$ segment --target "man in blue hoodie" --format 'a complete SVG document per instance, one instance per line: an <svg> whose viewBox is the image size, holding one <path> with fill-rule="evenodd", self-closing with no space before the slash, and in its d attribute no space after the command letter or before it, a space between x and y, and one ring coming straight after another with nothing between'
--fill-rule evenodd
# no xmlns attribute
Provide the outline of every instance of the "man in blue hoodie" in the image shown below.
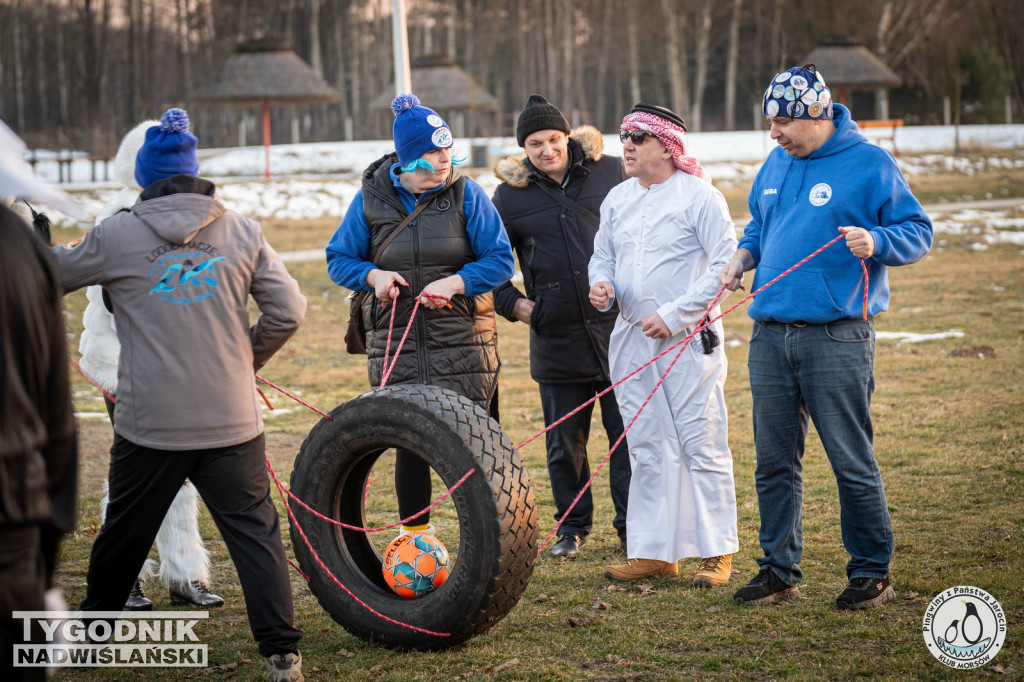
<svg viewBox="0 0 1024 682"><path fill-rule="evenodd" d="M874 330L872 316L888 309L889 294L886 267L910 264L927 254L933 239L931 224L891 155L862 137L847 107L833 102L822 75L811 64L776 74L763 97L763 110L779 147L770 154L748 195L751 217L735 255L720 275L720 282L734 289L740 285L744 271L757 268L752 287L759 288L843 232L846 239L773 284L755 299L748 312L754 321L748 358L757 462L755 476L761 522L759 539L764 553L758 575L734 594L734 602L745 605L771 604L797 595L802 551L802 459L809 419L813 421L838 481L843 542L851 558L847 565L848 585L835 601L840 608L861 609L880 605L896 598L889 576L893 537L883 484L873 448L870 403L873 387ZM866 301L862 260L870 276Z"/></svg>

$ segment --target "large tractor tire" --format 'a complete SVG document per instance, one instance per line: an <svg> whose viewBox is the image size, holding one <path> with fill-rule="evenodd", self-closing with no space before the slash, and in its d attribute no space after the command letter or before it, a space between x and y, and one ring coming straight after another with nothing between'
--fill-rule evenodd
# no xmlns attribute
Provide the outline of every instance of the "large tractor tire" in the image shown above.
<svg viewBox="0 0 1024 682"><path fill-rule="evenodd" d="M295 504L291 505L313 548L338 580L369 606L394 620L448 636L429 635L390 623L364 608L326 576L293 526L290 532L294 551L316 597L332 618L355 636L396 648L430 650L449 648L487 630L510 612L525 590L534 567L538 534L538 516L530 477L509 437L479 406L450 390L424 385L398 385L368 392L341 405L314 427L300 449L290 481L293 493L326 517L364 528L364 490L373 465L388 448L399 447L416 453L430 465L448 489L471 469L475 471L452 495L459 522L459 549L451 574L440 588L412 600L398 596L384 582L381 556L364 532L343 529L316 518Z"/></svg>

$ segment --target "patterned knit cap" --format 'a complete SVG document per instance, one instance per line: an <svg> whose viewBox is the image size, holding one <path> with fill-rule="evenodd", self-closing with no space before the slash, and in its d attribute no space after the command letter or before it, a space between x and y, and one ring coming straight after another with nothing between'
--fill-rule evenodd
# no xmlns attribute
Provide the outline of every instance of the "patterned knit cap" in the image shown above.
<svg viewBox="0 0 1024 682"><path fill-rule="evenodd" d="M801 67L794 67L776 75L764 93L762 107L763 115L770 118L778 116L800 119L815 119L830 120L834 118L831 93L824 79L812 63Z"/></svg>

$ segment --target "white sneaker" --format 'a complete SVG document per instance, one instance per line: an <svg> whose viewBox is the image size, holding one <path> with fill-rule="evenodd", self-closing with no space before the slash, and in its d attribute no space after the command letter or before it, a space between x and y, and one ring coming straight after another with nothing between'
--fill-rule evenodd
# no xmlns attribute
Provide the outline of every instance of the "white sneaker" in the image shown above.
<svg viewBox="0 0 1024 682"><path fill-rule="evenodd" d="M303 682L304 678L301 669L302 660L301 653L290 653L285 655L277 654L265 658L267 672L265 678L266 682Z"/></svg>

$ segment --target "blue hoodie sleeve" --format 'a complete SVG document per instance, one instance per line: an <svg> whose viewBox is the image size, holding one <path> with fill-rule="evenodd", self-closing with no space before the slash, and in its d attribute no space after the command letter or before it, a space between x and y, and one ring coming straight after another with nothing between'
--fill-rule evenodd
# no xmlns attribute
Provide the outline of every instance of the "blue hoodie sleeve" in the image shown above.
<svg viewBox="0 0 1024 682"><path fill-rule="evenodd" d="M741 238L738 243L737 249L745 249L751 254L755 266L760 262L761 252L760 243L762 224L762 218L757 200L760 193L758 180L760 177L760 173L755 180L748 196L748 208L752 218L745 227Z"/></svg>
<svg viewBox="0 0 1024 682"><path fill-rule="evenodd" d="M372 289L366 282L366 276L374 267L370 257L370 232L364 216L363 207L362 190L359 190L350 204L343 220L326 247L327 274L335 283L355 291Z"/></svg>
<svg viewBox="0 0 1024 682"><path fill-rule="evenodd" d="M919 261L929 250L933 241L933 230L931 222L893 160L890 166L886 166L879 188L878 226L863 226L869 230L874 240L874 252L871 259L887 266L899 266Z"/></svg>
<svg viewBox="0 0 1024 682"><path fill-rule="evenodd" d="M467 232L471 247L476 257L475 261L464 266L458 273L462 277L465 284L465 296L473 296L483 294L510 279L514 273L514 258L509 240L497 210L477 183L467 178L466 182L464 208Z"/></svg>

